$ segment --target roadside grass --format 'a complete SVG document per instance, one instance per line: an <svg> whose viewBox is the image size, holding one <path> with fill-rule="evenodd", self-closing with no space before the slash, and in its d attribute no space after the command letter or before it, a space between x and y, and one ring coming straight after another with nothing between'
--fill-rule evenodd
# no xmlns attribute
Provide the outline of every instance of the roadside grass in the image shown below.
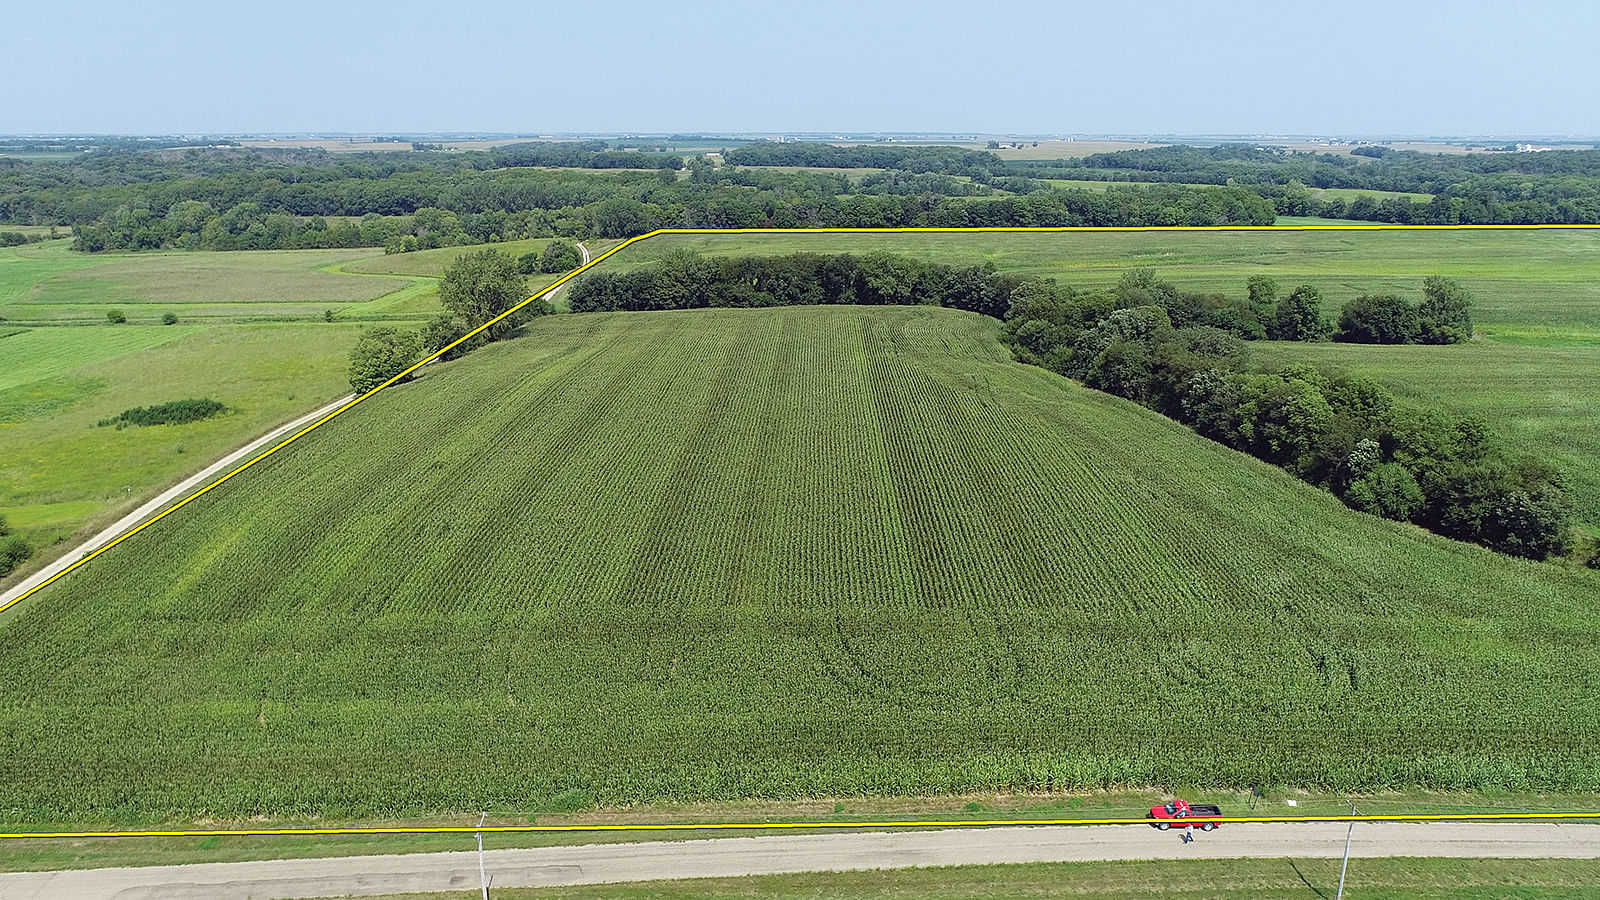
<svg viewBox="0 0 1600 900"><path fill-rule="evenodd" d="M1062 794L973 794L927 797L846 797L788 801L757 800L590 809L573 812L488 811L486 826L549 825L836 822L841 826L816 833L850 831L847 823L869 821L947 821L951 827L987 819L1042 820L1112 818L1141 821L1149 808L1174 796L1217 804L1229 815L1335 815L1350 811L1351 797L1268 790L1263 798L1239 792L1126 790ZM29 871L475 850L471 832L442 834L295 836L229 836L161 838L15 839L0 842L0 871ZM1354 798L1361 813L1454 813L1600 810L1600 794L1513 794L1478 795L1411 792ZM774 833L753 830L490 833L483 838L487 850L606 843L746 837ZM383 827L476 826L480 816L470 815L348 822L301 818L149 823L148 829L295 828L345 826ZM69 831L129 829L127 825L96 827L76 823L59 827ZM0 826L0 831L42 831L56 828L32 822L24 826Z"/></svg>
<svg viewBox="0 0 1600 900"><path fill-rule="evenodd" d="M617 900L722 897L802 898L806 900L920 898L931 900L991 900L1020 897L1142 898L1158 896L1331 899L1339 883L1341 860L1337 858L1298 859L1156 860L1152 861L1010 864L713 878L542 888L494 888L494 896L511 900L585 900L604 897ZM1538 898L1542 900L1590 899L1600 878L1600 861L1533 859L1362 858L1351 862L1345 887L1350 896L1364 898ZM479 897L477 889L442 893L387 895L376 900L429 900Z"/></svg>

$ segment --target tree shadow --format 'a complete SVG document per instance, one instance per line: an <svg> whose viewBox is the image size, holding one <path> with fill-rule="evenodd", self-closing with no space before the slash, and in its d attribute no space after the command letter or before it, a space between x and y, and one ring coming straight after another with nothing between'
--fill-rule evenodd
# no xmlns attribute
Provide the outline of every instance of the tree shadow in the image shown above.
<svg viewBox="0 0 1600 900"><path fill-rule="evenodd" d="M1299 868L1297 862L1293 860L1288 861L1290 867L1305 886L1321 900L1327 900L1328 896L1324 891L1311 882Z"/></svg>

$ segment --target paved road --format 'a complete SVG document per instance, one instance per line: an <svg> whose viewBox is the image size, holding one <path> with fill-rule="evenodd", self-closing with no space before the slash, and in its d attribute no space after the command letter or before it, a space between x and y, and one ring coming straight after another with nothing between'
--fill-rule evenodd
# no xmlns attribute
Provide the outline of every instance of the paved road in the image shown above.
<svg viewBox="0 0 1600 900"><path fill-rule="evenodd" d="M68 551L51 563L0 594L0 609L36 586L43 583L84 556L106 545L190 492L201 487L215 476L232 467L267 445L275 442L336 409L354 397L349 395L276 428L230 453L160 494L82 544Z"/></svg>
<svg viewBox="0 0 1600 900"><path fill-rule="evenodd" d="M1341 823L1232 824L1184 846L1176 833L1129 826L962 829L894 833L804 834L489 851L485 856L492 887L549 886L681 878L966 864L1173 858L1294 858L1337 857L1342 854L1347 826ZM0 874L0 900L92 900L298 898L477 889L478 854L465 852L106 869L67 872ZM1351 852L1354 857L1415 856L1525 858L1600 858L1600 825L1563 825L1544 823L1358 823Z"/></svg>

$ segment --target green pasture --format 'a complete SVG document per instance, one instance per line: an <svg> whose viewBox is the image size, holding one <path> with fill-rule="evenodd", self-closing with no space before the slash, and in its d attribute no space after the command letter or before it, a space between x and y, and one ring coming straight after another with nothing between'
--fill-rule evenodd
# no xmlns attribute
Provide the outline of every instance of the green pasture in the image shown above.
<svg viewBox="0 0 1600 900"><path fill-rule="evenodd" d="M0 249L0 318L28 324L104 324L110 311L121 311L131 324L156 324L169 312L184 322L231 322L282 319L320 319L326 310L355 318L412 317L438 310L437 302L403 303L432 288L407 277L350 278L337 270L342 264L381 253L373 248L334 250L207 252L190 251L84 254L70 251L68 241Z"/></svg>
<svg viewBox="0 0 1600 900"><path fill-rule="evenodd" d="M387 255L370 249L364 257L338 266L337 271L349 274L384 275L431 278L441 278L447 267L463 254L492 248L515 258L530 252L541 252L553 239L542 238L491 244L449 247Z"/></svg>
<svg viewBox="0 0 1600 900"><path fill-rule="evenodd" d="M109 522L160 490L262 432L346 392L347 353L360 325L292 324L65 327L33 329L0 341L0 508L15 529L41 550L34 563L48 559L56 542ZM228 413L200 422L177 426L102 428L95 423L130 408L189 398L212 398L231 407Z"/></svg>
<svg viewBox="0 0 1600 900"><path fill-rule="evenodd" d="M71 238L71 230L69 226L32 225L10 224L0 224L0 231L21 233L26 235L49 238L53 230L58 238Z"/></svg>
<svg viewBox="0 0 1600 900"><path fill-rule="evenodd" d="M815 307L555 316L373 399L31 598L0 625L0 649L14 685L0 700L0 808L19 821L196 819L253 816L412 816L483 809L542 809L566 795L588 804L1164 785L1548 791L1600 789L1600 733L1592 715L1600 668L1591 627L1600 574L1522 561L1347 510L1335 498L1136 406L1008 359L992 319L939 308Z"/></svg>
<svg viewBox="0 0 1600 900"><path fill-rule="evenodd" d="M1306 281L1322 290L1330 315L1358 294L1393 290L1417 297L1424 276L1438 274L1457 278L1475 294L1477 323L1488 338L1536 333L1545 345L1585 344L1600 334L1600 280L1595 277L1595 259L1600 257L1600 229L1428 231L1387 229L1303 232L1259 229L1215 232L1164 231L1144 232L663 235L633 245L612 259L624 266L641 264L678 247L713 255L770 254L799 252L858 253L881 250L954 264L992 261L1002 269L1041 275L1083 288L1110 287L1130 268L1151 267L1184 289L1242 294L1249 275L1270 275L1285 289Z"/></svg>
<svg viewBox="0 0 1600 900"><path fill-rule="evenodd" d="M1433 199L1433 194L1346 188L1312 188L1308 191L1315 200L1336 200L1352 201L1361 196L1367 196L1379 201L1395 199L1403 199L1416 203L1427 203Z"/></svg>

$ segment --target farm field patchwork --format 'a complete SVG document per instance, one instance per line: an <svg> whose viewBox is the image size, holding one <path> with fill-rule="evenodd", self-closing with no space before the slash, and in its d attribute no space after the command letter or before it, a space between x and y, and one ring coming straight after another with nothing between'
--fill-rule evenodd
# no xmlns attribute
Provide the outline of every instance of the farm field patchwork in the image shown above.
<svg viewBox="0 0 1600 900"><path fill-rule="evenodd" d="M0 811L13 821L150 820L257 815L396 815L487 808L539 808L569 791L603 802L1040 789L1116 784L1499 787L1533 791L1600 788L1592 609L1600 575L1520 561L1348 511L1331 497L1132 405L1008 360L991 319L944 309L835 307L544 317L521 339L493 345L380 395L17 607L0 628L13 686L0 701Z"/></svg>

